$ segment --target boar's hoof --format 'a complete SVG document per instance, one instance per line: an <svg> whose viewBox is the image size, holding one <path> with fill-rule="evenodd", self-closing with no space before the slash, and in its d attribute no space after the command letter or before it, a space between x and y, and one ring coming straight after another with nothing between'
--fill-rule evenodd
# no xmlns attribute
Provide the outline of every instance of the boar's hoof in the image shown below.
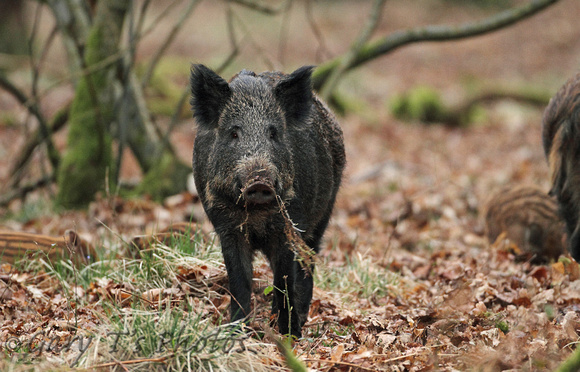
<svg viewBox="0 0 580 372"><path fill-rule="evenodd" d="M275 199L275 191L269 184L261 182L256 182L244 188L243 193L244 198L248 204L263 205L272 203Z"/></svg>

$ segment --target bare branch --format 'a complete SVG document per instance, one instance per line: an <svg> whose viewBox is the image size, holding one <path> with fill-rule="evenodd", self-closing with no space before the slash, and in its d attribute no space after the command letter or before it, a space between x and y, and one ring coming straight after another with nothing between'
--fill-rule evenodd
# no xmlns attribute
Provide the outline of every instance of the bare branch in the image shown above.
<svg viewBox="0 0 580 372"><path fill-rule="evenodd" d="M320 30L314 18L312 11L312 6L315 0L307 0L305 6L305 11L307 20L310 27L319 45L316 55L316 61L320 61L324 58L330 54L327 47L323 34Z"/></svg>
<svg viewBox="0 0 580 372"><path fill-rule="evenodd" d="M31 114L32 114L40 120L44 120L44 118L39 118L40 114L34 110L31 106L28 98L19 88L14 85L6 78L4 74L0 74L0 87L7 91L9 93L21 104L29 110Z"/></svg>
<svg viewBox="0 0 580 372"><path fill-rule="evenodd" d="M73 84L77 85L75 78L79 76L79 72L82 68L82 51L84 47L91 23L90 15L85 0L45 0L50 7L62 36L62 41L68 56L68 64L71 71L71 77Z"/></svg>
<svg viewBox="0 0 580 372"><path fill-rule="evenodd" d="M239 53L239 45L236 37L233 19L233 12L230 6L228 4L227 13L227 26L230 43L232 48L230 53L219 66L215 70L218 74L222 72L233 62ZM187 103L187 99L191 93L189 85L187 85L182 94L177 104L173 114L168 128L165 135L162 140L165 146L169 146L169 138L174 129L177 125L184 105Z"/></svg>
<svg viewBox="0 0 580 372"><path fill-rule="evenodd" d="M29 113L33 115L38 120L40 129L44 139L48 139L49 131L45 118L40 112L37 105L31 100L19 89L14 85L2 74L0 74L0 87L5 90L17 99L18 102L28 109ZM49 141L49 157L52 165L56 169L59 161L58 156L51 141Z"/></svg>
<svg viewBox="0 0 580 372"><path fill-rule="evenodd" d="M40 145L45 139L45 133L38 129L29 136L28 140L24 145L20 147L20 151L14 158L14 160L11 165L10 175L15 179L17 174L21 171L25 164L28 162L36 147ZM48 132L51 134L60 130L68 120L68 115L70 108L70 102L66 107L58 112L54 117L48 127ZM12 187L17 183L12 181Z"/></svg>
<svg viewBox="0 0 580 372"><path fill-rule="evenodd" d="M282 64L284 64L284 56L286 48L286 43L288 35L289 27L290 16L291 14L290 10L294 1L289 0L286 5L283 11L282 19L280 23L280 33L278 51L279 57L278 57Z"/></svg>
<svg viewBox="0 0 580 372"><path fill-rule="evenodd" d="M172 8L176 6L182 0L175 0L170 4L151 22L150 26L143 31L137 38L137 40L141 39L142 38L154 30L156 26L160 24L160 20L167 16Z"/></svg>
<svg viewBox="0 0 580 372"><path fill-rule="evenodd" d="M529 17L554 4L560 0L534 0L529 3L521 6L506 10L477 22L470 22L456 26L440 25L434 25L395 32L377 41L366 43L359 51L353 60L348 64L346 71L350 70L380 56L388 53L398 48L408 44L425 41L436 41L455 40L479 35L498 30L511 25ZM313 86L318 90L324 85L334 69L341 65L344 55L322 65L316 70L313 79Z"/></svg>
<svg viewBox="0 0 580 372"><path fill-rule="evenodd" d="M176 36L181 29L184 23L189 17L193 11L195 7L199 2L199 0L190 0L188 5L186 9L182 12L180 17L178 21L174 24L171 30L161 44L161 46L152 58L142 80L142 86L146 86L149 82L153 74L153 72L159 61L161 57L165 52L169 46L174 40Z"/></svg>
<svg viewBox="0 0 580 372"><path fill-rule="evenodd" d="M243 39L248 41L248 42L256 51L256 58L259 57L262 59L264 64L268 66L269 69L274 70L274 64L270 58L269 58L265 49L259 45L259 43L252 37L253 33L239 16L236 12L231 12L231 19L232 25L234 20L239 24L239 27L243 33Z"/></svg>
<svg viewBox="0 0 580 372"><path fill-rule="evenodd" d="M367 43L379 23L386 0L375 0L374 4L371 10L370 16L367 23L361 31L358 37L349 50L340 61L340 63L331 73L325 83L320 90L320 95L324 100L328 100L337 85L340 78L356 58L364 44Z"/></svg>
<svg viewBox="0 0 580 372"><path fill-rule="evenodd" d="M136 31L137 35L141 35L144 23L146 13L149 6L151 2L151 0L145 0L142 5L139 14L139 18L137 22Z"/></svg>
<svg viewBox="0 0 580 372"><path fill-rule="evenodd" d="M42 116L40 102L38 99L38 83L42 64L54 40L58 30L57 26L54 26L51 32L37 61L35 63L35 57L33 47L33 41L38 30L39 20L42 12L42 8L39 4L35 13L35 19L28 45L29 51L29 57L31 61L32 68L31 101L38 115ZM38 119L39 130L43 137L43 140L46 144L48 158L54 170L57 168L60 160L60 156L54 145L50 136L51 134L50 130L47 125L45 120ZM13 182L18 183L20 178L14 177Z"/></svg>
<svg viewBox="0 0 580 372"><path fill-rule="evenodd" d="M0 207L7 207L13 200L17 199L21 199L25 197L29 193L39 188L47 185L55 180L54 174L52 174L36 181L22 186L18 188L14 188L3 193L0 197Z"/></svg>
<svg viewBox="0 0 580 372"><path fill-rule="evenodd" d="M235 58L239 53L239 44L236 38L233 16L233 12L230 6L228 6L227 11L227 26L229 39L231 47L231 52L222 63L216 70L217 73L221 73L233 62Z"/></svg>
<svg viewBox="0 0 580 372"><path fill-rule="evenodd" d="M269 7L265 5L261 4L257 1L247 0L228 0L232 3L236 3L242 5L248 8L262 13L267 14L273 15L278 13L285 8L285 0L277 7Z"/></svg>

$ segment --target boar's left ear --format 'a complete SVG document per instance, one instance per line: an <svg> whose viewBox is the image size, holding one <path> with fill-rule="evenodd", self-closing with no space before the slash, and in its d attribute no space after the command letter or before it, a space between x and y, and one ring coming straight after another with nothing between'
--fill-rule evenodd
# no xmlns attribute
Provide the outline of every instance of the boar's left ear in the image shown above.
<svg viewBox="0 0 580 372"><path fill-rule="evenodd" d="M313 96L312 89L311 76L314 66L303 66L279 81L274 88L274 93L276 98L284 110L287 118L297 122L301 122L309 115L312 104Z"/></svg>
<svg viewBox="0 0 580 372"><path fill-rule="evenodd" d="M227 82L212 70L201 64L192 65L190 80L191 92L192 96L190 101L194 116L200 126L216 126L220 115L231 95L231 91Z"/></svg>

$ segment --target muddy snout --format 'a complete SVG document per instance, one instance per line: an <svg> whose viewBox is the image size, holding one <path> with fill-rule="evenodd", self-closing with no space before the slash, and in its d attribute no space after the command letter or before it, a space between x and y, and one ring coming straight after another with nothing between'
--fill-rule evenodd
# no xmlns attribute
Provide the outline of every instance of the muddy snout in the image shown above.
<svg viewBox="0 0 580 372"><path fill-rule="evenodd" d="M278 184L276 174L276 168L270 163L260 158L254 158L241 163L238 168L238 178L241 185L241 196L246 206L265 207L271 204L275 204Z"/></svg>
<svg viewBox="0 0 580 372"><path fill-rule="evenodd" d="M256 205L265 205L273 203L275 199L276 194L274 189L270 182L266 182L259 180L252 182L242 189L242 193L243 197L247 204Z"/></svg>

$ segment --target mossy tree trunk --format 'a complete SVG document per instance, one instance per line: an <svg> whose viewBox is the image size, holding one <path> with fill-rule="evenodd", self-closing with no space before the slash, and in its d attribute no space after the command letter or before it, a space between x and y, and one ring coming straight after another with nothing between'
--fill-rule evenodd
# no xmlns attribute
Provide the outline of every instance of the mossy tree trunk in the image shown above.
<svg viewBox="0 0 580 372"><path fill-rule="evenodd" d="M22 0L2 0L0 3L0 53L7 54L27 54L28 50L27 31L25 26L24 3Z"/></svg>
<svg viewBox="0 0 580 372"><path fill-rule="evenodd" d="M183 191L186 187L187 179L191 172L191 167L178 159L170 144L164 141L152 123L145 102L141 85L133 70L123 73L113 74L114 67L110 65L105 70L91 75L106 76L107 84L122 87L123 93L113 102L100 102L96 111L115 106L123 109L112 113L106 111L106 115L114 115L104 120L108 122L115 121L118 125L118 130L112 132L108 130L104 135L106 146L110 147L109 132L121 143L126 143L135 156L145 176L138 191L149 194L157 199ZM91 18L81 0L46 0L52 10L67 50L73 81L79 84L76 95L88 95L86 82L78 82L79 71L86 69L92 63L105 60L112 63L111 56L119 51L118 42L122 17L128 16L127 9L132 3L124 1L116 3L112 1L106 2L110 6L123 9L123 14L118 14L118 19L107 20L102 4L91 23ZM104 22L115 23L116 35L109 34L108 39L115 40L105 50L87 40L103 26L108 33L107 25L98 26ZM78 155L89 156L88 151L98 150L97 154L89 155L94 158L99 156L101 149L88 146L77 142L75 131L96 131L86 123L71 131L73 135L69 136L69 146L73 146L72 140L83 153ZM94 110L90 101L77 96L72 110L81 113L87 110ZM70 203L64 200L74 198L63 194L73 194L76 190L69 189L59 192L62 205L67 207L82 206L87 201ZM87 60L89 50L95 51L95 47L100 57L92 61ZM91 177L85 181L97 185L104 185L104 179L98 180ZM71 171L64 168L59 171L59 179L65 179L63 173ZM80 179L69 184L79 185L86 183ZM94 196L94 190L89 190L81 199L87 198L90 191ZM168 176L167 180L158 179L159 175ZM82 61L80 54L85 49L85 57ZM111 176L115 175L112 168L108 168ZM65 166L70 167L71 158ZM97 64L99 70L104 67ZM60 191L63 185L59 182ZM123 67L131 69L131 65ZM104 173L99 169L98 174ZM79 177L84 175L77 173Z"/></svg>
<svg viewBox="0 0 580 372"><path fill-rule="evenodd" d="M117 63L110 57L117 55L123 22L131 0L104 0L99 1L95 18L88 37L84 57L84 67L87 74L82 77L77 86L69 118L69 132L66 152L59 167L57 180L58 186L57 203L66 208L77 208L86 206L94 197L95 192L104 189L107 173L111 176L116 174L113 170L112 142L110 126L115 117L115 98L114 87L111 83L114 79Z"/></svg>
<svg viewBox="0 0 580 372"><path fill-rule="evenodd" d="M133 71L127 75L129 80L123 83L128 92L124 96L120 103L124 111L119 113L118 120L123 129L119 131L125 133L127 143L137 160L144 174L143 180L139 186L137 192L152 196L156 200L181 192L187 188L187 180L191 175L192 170L190 165L185 163L178 159L169 141L165 141L154 128L150 120L143 93Z"/></svg>

